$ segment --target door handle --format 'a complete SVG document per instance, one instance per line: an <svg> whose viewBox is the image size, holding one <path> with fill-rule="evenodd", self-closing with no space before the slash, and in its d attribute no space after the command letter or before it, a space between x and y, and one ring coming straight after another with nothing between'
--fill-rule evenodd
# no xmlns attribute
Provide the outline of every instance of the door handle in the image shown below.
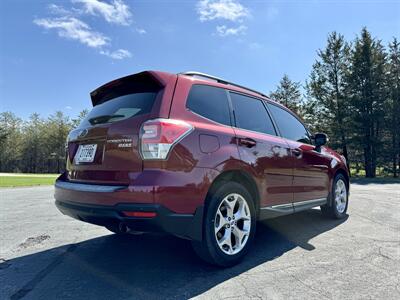
<svg viewBox="0 0 400 300"><path fill-rule="evenodd" d="M249 148L256 146L256 141L250 138L239 138L239 144L245 146Z"/></svg>
<svg viewBox="0 0 400 300"><path fill-rule="evenodd" d="M301 156L302 152L302 150L298 148L294 148L296 149L292 149L291 152L292 152L294 156L298 157Z"/></svg>

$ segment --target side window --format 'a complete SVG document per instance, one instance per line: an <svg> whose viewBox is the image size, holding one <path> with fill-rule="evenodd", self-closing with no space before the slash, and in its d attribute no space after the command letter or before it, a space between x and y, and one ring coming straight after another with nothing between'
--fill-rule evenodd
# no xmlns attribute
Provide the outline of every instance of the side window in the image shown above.
<svg viewBox="0 0 400 300"><path fill-rule="evenodd" d="M297 141L302 143L311 144L311 140L310 139L307 131L303 124L294 116L290 113L283 109L275 105L268 103L268 106L281 133L283 137L292 140Z"/></svg>
<svg viewBox="0 0 400 300"><path fill-rule="evenodd" d="M226 125L231 126L230 117L230 110L227 95L225 89L204 85L193 85L191 89L186 103L186 107L192 111L200 115L217 122Z"/></svg>
<svg viewBox="0 0 400 300"><path fill-rule="evenodd" d="M257 99L249 97L239 94L231 92L230 94L234 111L235 112L236 126L240 128L268 134L272 135L276 135L274 127L266 109L261 101Z"/></svg>

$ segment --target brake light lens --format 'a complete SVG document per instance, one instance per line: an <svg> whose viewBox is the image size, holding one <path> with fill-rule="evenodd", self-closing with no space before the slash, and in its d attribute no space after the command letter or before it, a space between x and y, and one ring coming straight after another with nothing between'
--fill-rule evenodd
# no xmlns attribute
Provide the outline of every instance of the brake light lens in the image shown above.
<svg viewBox="0 0 400 300"><path fill-rule="evenodd" d="M155 120L150 120L143 123L140 133L140 140L142 159L166 159L173 146L187 135L193 130L193 126L186 122L181 120L169 119L153 119Z"/></svg>
<svg viewBox="0 0 400 300"><path fill-rule="evenodd" d="M132 217L152 218L157 216L157 213L155 212L151 212L133 211L123 211L123 213L125 216Z"/></svg>

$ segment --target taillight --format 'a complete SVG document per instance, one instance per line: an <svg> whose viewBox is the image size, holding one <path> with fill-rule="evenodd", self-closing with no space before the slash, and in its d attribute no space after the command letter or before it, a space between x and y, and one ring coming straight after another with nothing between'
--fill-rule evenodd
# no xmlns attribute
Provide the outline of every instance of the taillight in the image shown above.
<svg viewBox="0 0 400 300"><path fill-rule="evenodd" d="M193 130L193 126L182 120L166 119L155 119L144 122L141 128L140 135L141 154L143 159L166 159L172 147Z"/></svg>

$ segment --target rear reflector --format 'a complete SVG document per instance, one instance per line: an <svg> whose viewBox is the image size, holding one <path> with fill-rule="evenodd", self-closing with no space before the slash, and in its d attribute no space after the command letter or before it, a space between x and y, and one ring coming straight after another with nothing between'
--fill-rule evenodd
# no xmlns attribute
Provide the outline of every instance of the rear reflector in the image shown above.
<svg viewBox="0 0 400 300"><path fill-rule="evenodd" d="M143 123L140 134L141 153L143 159L166 159L172 147L187 135L193 130L193 126L186 122L181 120L169 119L153 119L155 120L150 120Z"/></svg>
<svg viewBox="0 0 400 300"><path fill-rule="evenodd" d="M131 217L135 217L152 218L154 217L158 214L155 212L146 212L128 211L123 211L123 214L126 216Z"/></svg>

